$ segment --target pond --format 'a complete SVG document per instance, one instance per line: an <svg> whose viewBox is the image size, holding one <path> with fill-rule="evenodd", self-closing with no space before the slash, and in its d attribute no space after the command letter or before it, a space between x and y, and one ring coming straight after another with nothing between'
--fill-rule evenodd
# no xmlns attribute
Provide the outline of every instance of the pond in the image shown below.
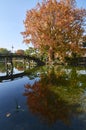
<svg viewBox="0 0 86 130"><path fill-rule="evenodd" d="M86 68L82 67L74 67L54 66L45 66L41 67L30 70L30 74L28 69L26 72L28 72L22 77L18 77L13 80L3 80L0 84L0 130L86 130ZM14 68L15 73L23 71L22 69L21 71L16 68ZM0 75L5 75L5 71L1 71Z"/></svg>

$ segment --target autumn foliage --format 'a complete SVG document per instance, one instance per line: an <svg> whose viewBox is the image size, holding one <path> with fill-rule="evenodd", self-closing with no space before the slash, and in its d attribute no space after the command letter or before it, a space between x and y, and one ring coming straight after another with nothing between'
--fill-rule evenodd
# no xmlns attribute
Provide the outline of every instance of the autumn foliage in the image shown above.
<svg viewBox="0 0 86 130"><path fill-rule="evenodd" d="M20 55L24 55L24 50L19 49L19 50L16 51L16 54Z"/></svg>
<svg viewBox="0 0 86 130"><path fill-rule="evenodd" d="M80 42L82 38L84 31L85 33L85 27L84 29L85 24L86 10L77 8L77 7L74 0L43 0L43 2L42 3L38 3L36 7L32 9L27 11L26 16L26 18L24 22L25 30L22 34L24 38L24 42L27 44L31 43L33 44L35 48L37 48L43 53L47 53L49 57L49 60L55 60L53 59L57 56L61 59L73 52L77 54L80 50L80 46L81 46Z"/></svg>

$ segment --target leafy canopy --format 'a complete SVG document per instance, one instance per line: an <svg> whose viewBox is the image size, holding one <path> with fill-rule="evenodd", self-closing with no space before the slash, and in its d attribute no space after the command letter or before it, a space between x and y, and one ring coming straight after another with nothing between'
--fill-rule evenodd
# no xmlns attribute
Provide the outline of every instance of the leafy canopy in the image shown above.
<svg viewBox="0 0 86 130"><path fill-rule="evenodd" d="M81 40L85 31L85 28L84 28L86 20L86 10L84 9L80 9L76 7L75 0L43 0L43 2L42 3L38 3L36 7L32 9L27 11L26 16L26 18L24 22L25 30L22 34L24 38L24 42L27 44L32 43L34 46L35 47L41 50L41 52L46 52L52 60L58 53L58 57L63 58L73 52L76 53L78 53L80 49L81 44L80 43Z"/></svg>

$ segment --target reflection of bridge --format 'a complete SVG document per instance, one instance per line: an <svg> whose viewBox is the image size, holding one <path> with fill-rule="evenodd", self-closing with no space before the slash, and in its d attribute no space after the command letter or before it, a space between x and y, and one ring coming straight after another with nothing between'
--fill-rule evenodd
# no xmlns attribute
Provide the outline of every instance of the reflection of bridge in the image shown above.
<svg viewBox="0 0 86 130"><path fill-rule="evenodd" d="M21 55L12 54L8 55L0 55L0 61L4 61L5 62L6 72L6 76L0 76L0 80L8 79L12 79L16 77L16 76L20 76L25 73L19 74L14 75L13 72L14 65L12 64L14 64L13 59L15 59L16 60L17 58L20 63L21 59L23 59L23 65L24 67L27 62L29 63L28 66L29 64L29 68L30 70L30 61L32 61L36 62L36 66L41 66L45 64L44 62L39 59L35 57L32 57L28 55ZM32 64L34 65L33 62Z"/></svg>
<svg viewBox="0 0 86 130"><path fill-rule="evenodd" d="M14 74L4 76L0 76L0 82L2 82L4 80L13 80L20 77L22 77L26 74L23 72L22 73Z"/></svg>
<svg viewBox="0 0 86 130"><path fill-rule="evenodd" d="M45 63L38 58L37 57L33 57L28 55L20 55L14 54L10 54L8 55L0 55L1 60L2 59L6 59L5 60L6 63L10 62L13 66L13 58L20 59L24 59L24 60L28 59L29 61L33 60L32 61L36 62L38 66L44 65Z"/></svg>
<svg viewBox="0 0 86 130"><path fill-rule="evenodd" d="M22 78L23 76L27 76L31 74L31 73L36 71L39 67L34 67L36 68L30 68L30 70L28 71L26 71L14 74L12 70L9 75L7 71L6 74L7 75L0 76L0 82L4 81L5 79L6 81L9 80L11 81L16 79L17 78ZM13 71L13 68L12 69Z"/></svg>

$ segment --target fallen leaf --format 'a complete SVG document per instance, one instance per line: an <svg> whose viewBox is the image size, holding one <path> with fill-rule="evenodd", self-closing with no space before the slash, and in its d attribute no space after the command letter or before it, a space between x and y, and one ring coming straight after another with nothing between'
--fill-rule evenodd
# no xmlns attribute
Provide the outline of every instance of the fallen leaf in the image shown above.
<svg viewBox="0 0 86 130"><path fill-rule="evenodd" d="M7 113L6 116L6 117L10 117L11 115L11 113Z"/></svg>

